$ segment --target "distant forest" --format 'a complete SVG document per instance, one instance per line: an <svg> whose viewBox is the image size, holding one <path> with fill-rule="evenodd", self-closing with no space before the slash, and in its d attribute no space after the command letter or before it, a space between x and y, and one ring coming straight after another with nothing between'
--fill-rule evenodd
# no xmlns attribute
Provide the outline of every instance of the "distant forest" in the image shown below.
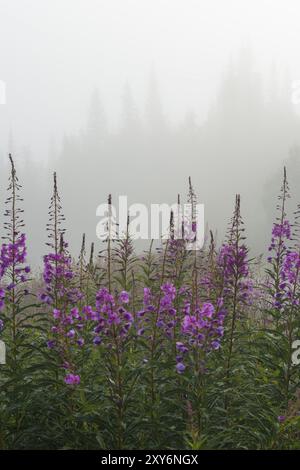
<svg viewBox="0 0 300 470"><path fill-rule="evenodd" d="M95 240L95 229L97 221L95 214L97 205L105 201L109 192L117 202L117 196L127 194L130 202L156 203L175 202L179 192L185 199L187 191L187 179L190 175L200 201L205 204L206 222L218 237L222 238L236 193L241 193L241 203L250 243L258 253L264 250L269 238L268 228L274 215L272 202L278 190L284 165L286 165L293 201L300 202L299 176L300 164L300 118L291 102L291 85L289 77L278 76L275 67L271 69L269 83L257 72L255 61L250 51L243 49L238 60L228 65L207 117L200 123L197 119L198 103L195 103L195 112L188 112L179 125L171 125L159 91L158 80L153 73L149 79L145 110L140 113L129 83L125 84L122 96L122 110L117 130L111 131L101 99L106 90L92 92L88 115L80 133L65 136L59 149L50 152L49 161L37 163L30 156L30 151L24 152L14 148L14 136L9 136L7 146L0 147L0 186L5 186L8 165L7 158L8 151L12 151L19 168L19 174L24 187L26 222L30 228L28 234L31 258L36 259L43 253L45 238L43 229L47 222L47 208L51 187L53 170L57 171L59 185L67 221L68 235L74 255L79 249L82 231L86 232L88 240Z"/></svg>

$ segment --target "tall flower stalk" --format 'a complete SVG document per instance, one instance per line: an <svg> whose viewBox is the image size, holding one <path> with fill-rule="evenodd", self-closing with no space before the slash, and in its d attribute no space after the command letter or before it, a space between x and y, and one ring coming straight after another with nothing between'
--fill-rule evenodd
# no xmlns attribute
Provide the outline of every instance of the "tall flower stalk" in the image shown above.
<svg viewBox="0 0 300 470"><path fill-rule="evenodd" d="M293 374L292 356L293 352L292 346L295 339L297 339L296 332L299 326L298 316L300 300L299 281L300 259L299 224L299 220L300 206L296 209L294 226L292 226L287 218L287 201L290 197L286 171L284 167L283 180L277 206L278 215L272 229L272 236L269 250L267 274L268 276L266 290L269 300L269 307L266 313L274 318L276 330L284 335L286 344L284 348L285 361L283 373L283 388L282 392L285 397L286 408L291 394L290 390Z"/></svg>
<svg viewBox="0 0 300 470"><path fill-rule="evenodd" d="M127 309L130 300L127 291L122 291L117 298L110 294L107 288L101 288L96 295L96 304L95 311L87 311L89 317L96 326L93 328L94 337L93 342L95 346L104 348L105 366L107 373L110 392L110 398L113 405L113 409L116 419L116 449L124 449L125 433L125 416L128 401L131 399L132 388L134 384L134 380L128 380L128 371L126 349L131 327L133 322L133 316Z"/></svg>
<svg viewBox="0 0 300 470"><path fill-rule="evenodd" d="M60 248L61 239L65 232L65 228L62 227L62 225L65 220L62 210L61 199L58 191L57 178L56 172L54 172L53 177L53 191L50 202L48 214L49 216L49 221L46 228L48 233L48 241L46 245L51 248L54 258L55 270L58 271L58 260ZM54 282L54 305L56 309L58 306L58 293L57 295L58 287L55 280Z"/></svg>
<svg viewBox="0 0 300 470"><path fill-rule="evenodd" d="M286 168L284 167L283 183L282 184L280 193L278 197L278 202L277 206L278 216L276 217L276 221L273 225L271 242L269 249L270 254L268 258L269 266L267 273L269 277L269 281L268 288L273 302L272 306L276 308L270 309L270 313L275 317L277 323L280 322L279 313L281 305L282 288L281 287L281 274L284 260L288 250L288 244L292 234L290 223L287 219L286 206L288 198L290 198L288 181L287 180Z"/></svg>
<svg viewBox="0 0 300 470"><path fill-rule="evenodd" d="M21 285L25 283L30 270L29 266L25 266L27 253L26 246L26 236L22 231L24 226L24 222L22 217L23 211L20 206L22 199L19 194L21 187L17 175L13 159L10 153L9 157L11 169L8 189L9 195L6 200L6 205L5 216L8 220L4 224L4 228L7 234L3 237L6 242L1 246L0 261L0 280L2 283L0 298L2 308L4 304L5 299L8 318L11 328L13 358L16 365L17 361L18 344L17 340L18 324L18 315L23 297L27 290L21 289Z"/></svg>
<svg viewBox="0 0 300 470"><path fill-rule="evenodd" d="M226 380L229 381L231 376L232 362L234 352L235 338L239 319L243 321L244 306L250 302L253 288L251 279L248 277L249 273L248 249L245 244L244 227L240 209L240 195L236 196L234 213L230 225L227 243L224 243L220 249L217 260L218 266L221 276L222 293L227 314L226 327L225 329L227 346L226 350L225 371ZM226 398L225 407L229 404Z"/></svg>

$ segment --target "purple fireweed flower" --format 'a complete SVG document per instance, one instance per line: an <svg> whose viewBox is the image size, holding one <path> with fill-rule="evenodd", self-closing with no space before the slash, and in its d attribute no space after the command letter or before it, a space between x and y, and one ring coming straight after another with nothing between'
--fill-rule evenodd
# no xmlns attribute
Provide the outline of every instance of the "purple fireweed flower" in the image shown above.
<svg viewBox="0 0 300 470"><path fill-rule="evenodd" d="M94 329L94 333L101 336L96 336L102 341L103 337L111 337L117 334L121 338L126 337L133 322L133 317L131 313L124 308L124 304L129 303L129 297L127 292L123 291L120 293L116 300L113 295L109 293L108 289L102 288L96 293L96 315L90 315L91 320L97 322L97 326ZM94 344L99 344L99 340L95 338L94 340Z"/></svg>
<svg viewBox="0 0 300 470"><path fill-rule="evenodd" d="M281 258L281 256L285 253L287 249L287 244L286 246L287 241L291 240L291 235L292 237L290 223L285 219L282 224L274 223L272 231L272 236L270 245L268 249L271 253L273 250L274 254L268 257L268 263L278 263Z"/></svg>
<svg viewBox="0 0 300 470"><path fill-rule="evenodd" d="M126 291L122 291L119 295L119 302L121 303L125 303L125 304L129 303L129 295Z"/></svg>
<svg viewBox="0 0 300 470"><path fill-rule="evenodd" d="M113 296L109 293L108 289L104 288L103 288L99 290L96 295L96 306L97 308L101 308L102 305L107 304L111 306L114 306L114 300Z"/></svg>
<svg viewBox="0 0 300 470"><path fill-rule="evenodd" d="M246 246L243 245L237 248L233 245L229 244L223 244L218 255L218 260L217 258L218 265L223 267L225 279L231 279L233 275L235 275L237 269L238 269L239 275L245 277L249 274L249 268L247 258L247 254L248 252Z"/></svg>
<svg viewBox="0 0 300 470"><path fill-rule="evenodd" d="M75 319L79 319L80 317L79 313L79 309L77 307L73 307L75 308L72 308L70 314L71 312L71 316Z"/></svg>
<svg viewBox="0 0 300 470"><path fill-rule="evenodd" d="M202 308L201 313L203 317L211 319L213 315L215 310L213 305L210 303L204 303Z"/></svg>
<svg viewBox="0 0 300 470"><path fill-rule="evenodd" d="M71 329L71 330L67 332L66 336L69 338L74 338L76 334L74 329Z"/></svg>
<svg viewBox="0 0 300 470"><path fill-rule="evenodd" d="M147 334L151 328L151 321L154 317L156 320L156 325L169 338L172 338L177 321L176 317L177 311L174 305L177 293L175 287L172 283L168 282L160 286L160 292L155 295L154 296L149 288L144 288L144 297L143 301L144 305L144 310L139 311L137 315L137 325L138 331L142 331L147 337Z"/></svg>
<svg viewBox="0 0 300 470"><path fill-rule="evenodd" d="M64 299L70 304L74 305L83 298L83 295L77 287L71 284L75 275L72 269L72 259L68 254L64 253L55 254L54 252L44 256L44 266L43 277L46 287L40 296L41 300L48 304L50 298L52 301L56 298L57 300Z"/></svg>
<svg viewBox="0 0 300 470"><path fill-rule="evenodd" d="M186 367L182 362L178 362L176 365L176 369L179 374L181 374L185 371Z"/></svg>
<svg viewBox="0 0 300 470"><path fill-rule="evenodd" d="M15 272L17 276L22 272L26 272L24 267L20 267L16 268L17 265L22 265L26 260L27 251L26 248L26 238L25 234L20 234L17 238L14 243L3 244L0 251L0 278L2 278L6 272L13 264L15 267Z"/></svg>
<svg viewBox="0 0 300 470"><path fill-rule="evenodd" d="M223 288L222 301L229 299L234 295L236 296L236 301L246 304L251 304L253 300L253 281L249 276L250 274L249 269L248 252L247 247L244 245L237 247L233 244L223 244L217 256L217 266L223 280Z"/></svg>
<svg viewBox="0 0 300 470"><path fill-rule="evenodd" d="M127 323L132 323L133 321L133 317L131 313L126 311L125 311L123 315L124 319L127 321L129 322Z"/></svg>
<svg viewBox="0 0 300 470"><path fill-rule="evenodd" d="M58 309L53 309L53 318L55 319L59 319L61 316L61 311Z"/></svg>
<svg viewBox="0 0 300 470"><path fill-rule="evenodd" d="M148 288L144 288L144 298L143 296L144 302L144 306L147 306L151 304L152 299L151 290Z"/></svg>
<svg viewBox="0 0 300 470"><path fill-rule="evenodd" d="M201 307L197 307L193 315L186 313L185 305L183 309L184 315L181 326L182 333L187 339L187 345L181 342L177 342L176 345L177 350L186 355L190 349L198 348L202 353L203 360L204 359L203 355L220 348L220 341L224 331L223 324L226 314L226 312L223 307L219 307L223 303L217 301L217 309L209 302L205 302Z"/></svg>
<svg viewBox="0 0 300 470"><path fill-rule="evenodd" d="M4 324L3 320L0 319L0 330L1 332L4 328Z"/></svg>
<svg viewBox="0 0 300 470"><path fill-rule="evenodd" d="M175 286L171 283L166 283L161 286L161 290L164 292L165 296L166 297L172 301L175 299L176 295L176 290Z"/></svg>
<svg viewBox="0 0 300 470"><path fill-rule="evenodd" d="M27 275L30 271L29 266L23 267L26 260L27 251L26 248L26 237L24 233L16 236L14 243L11 242L6 244L2 244L0 251L0 311L4 306L6 293L8 294L18 286L18 285L27 281ZM12 272L14 272L14 282L5 283L5 278L11 279Z"/></svg>
<svg viewBox="0 0 300 470"><path fill-rule="evenodd" d="M184 304L184 306L183 311L185 315L189 315L190 313L191 305L189 300L186 300Z"/></svg>
<svg viewBox="0 0 300 470"><path fill-rule="evenodd" d="M285 238L290 239L291 237L291 228L290 224L288 220L284 220L282 224L275 223L273 226L272 233L273 238Z"/></svg>
<svg viewBox="0 0 300 470"><path fill-rule="evenodd" d="M181 342L176 342L176 349L182 353L184 353L188 352L188 348Z"/></svg>
<svg viewBox="0 0 300 470"><path fill-rule="evenodd" d="M271 243L269 247L271 254L268 259L272 266L275 273L275 282L270 277L269 285L266 286L269 290L272 297L272 304L278 311L284 311L285 305L297 305L299 302L299 290L297 287L299 282L300 268L300 255L299 251L292 250L288 248L287 244L292 238L291 227L288 220L284 220L282 224L275 223L273 226Z"/></svg>
<svg viewBox="0 0 300 470"><path fill-rule="evenodd" d="M286 416L282 415L279 415L278 418L277 417L279 423L282 423L286 420Z"/></svg>
<svg viewBox="0 0 300 470"><path fill-rule="evenodd" d="M97 336L93 339L93 344L96 346L100 345L102 342L102 341L101 337Z"/></svg>
<svg viewBox="0 0 300 470"><path fill-rule="evenodd" d="M78 385L80 382L80 376L78 375L71 374L67 374L64 380L67 385Z"/></svg>
<svg viewBox="0 0 300 470"><path fill-rule="evenodd" d="M96 311L95 312L91 306L84 306L82 310L83 316L88 320L92 320L94 321L98 319L99 317L98 313Z"/></svg>
<svg viewBox="0 0 300 470"><path fill-rule="evenodd" d="M298 287L300 276L300 253L293 251L287 251L283 253L282 260L280 264L279 273L279 281L277 289L277 292L275 292L274 297L273 306L279 310L283 309L286 303L289 305L298 306L299 304L299 295L300 293Z"/></svg>

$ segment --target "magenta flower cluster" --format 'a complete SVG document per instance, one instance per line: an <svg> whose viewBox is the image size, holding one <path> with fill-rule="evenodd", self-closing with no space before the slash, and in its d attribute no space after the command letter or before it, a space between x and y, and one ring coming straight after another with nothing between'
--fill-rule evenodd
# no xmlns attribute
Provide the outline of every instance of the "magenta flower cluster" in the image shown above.
<svg viewBox="0 0 300 470"><path fill-rule="evenodd" d="M137 314L137 329L138 335L145 335L148 339L151 335L151 327L154 319L158 328L161 329L168 338L172 338L175 327L177 323L177 319L176 317L177 311L174 304L177 294L175 286L171 283L167 282L160 287L160 292L155 295L153 295L150 288L144 288L143 297L143 307Z"/></svg>
<svg viewBox="0 0 300 470"><path fill-rule="evenodd" d="M24 263L26 259L26 238L25 234L21 234L16 240L15 243L2 244L0 255L0 278L4 276L5 272L14 264L19 265Z"/></svg>
<svg viewBox="0 0 300 470"><path fill-rule="evenodd" d="M79 385L80 383L80 377L79 375L71 374L67 374L64 380L67 385Z"/></svg>
<svg viewBox="0 0 300 470"><path fill-rule="evenodd" d="M50 305L54 303L55 298L61 299L63 298L69 303L74 305L83 298L83 295L78 288L71 283L75 276L75 275L72 269L72 258L68 254L62 253L57 254L53 253L44 256L44 268L43 277L46 287L46 289L41 293L40 297L43 302Z"/></svg>
<svg viewBox="0 0 300 470"><path fill-rule="evenodd" d="M300 269L300 252L289 248L286 243L292 239L291 226L288 220L284 220L283 224L274 224L272 232L272 236L271 243L268 250L274 254L268 257L269 263L275 263L278 267L278 284L276 287L275 297L272 303L276 309L281 310L286 302L296 306L300 305L299 298L299 294L297 286L299 281Z"/></svg>
<svg viewBox="0 0 300 470"><path fill-rule="evenodd" d="M0 310L4 308L6 292L8 292L15 288L19 284L28 281L28 275L30 272L30 266L23 266L26 261L27 252L26 247L26 238L25 234L20 234L13 243L2 244L0 252ZM10 272L12 267L14 268L14 278L4 284L3 280L6 275Z"/></svg>
<svg viewBox="0 0 300 470"><path fill-rule="evenodd" d="M179 342L176 343L176 347L179 354L176 357L176 368L179 373L181 373L185 370L184 357L188 351L197 349L206 354L214 350L218 350L221 345L221 339L224 334L224 322L226 315L226 311L223 304L223 299L219 299L216 308L209 302L203 303L201 307L197 307L193 313L191 313L191 304L186 301L184 308L184 316L181 327L183 335L186 339L185 343Z"/></svg>
<svg viewBox="0 0 300 470"><path fill-rule="evenodd" d="M133 316L126 307L129 302L129 296L126 291L122 291L117 298L110 294L107 288L101 288L96 295L96 306L95 311L90 310L90 317L96 324L93 330L94 336L93 343L96 345L100 345L105 337L110 338L117 335L120 338L125 338L127 335L133 323ZM86 307L87 310L90 307Z"/></svg>
<svg viewBox="0 0 300 470"><path fill-rule="evenodd" d="M116 299L105 287L101 289L96 293L95 306L85 305L80 309L74 305L78 300L82 300L83 296L79 289L75 290L73 284L76 275L72 269L70 257L61 254L57 255L51 254L44 257L44 279L46 286L46 291L40 296L46 304L53 304L55 297L55 292L58 292L59 302L63 308L54 308L52 312L53 322L51 329L51 335L47 343L48 348L56 350L60 354L62 366L67 372L64 380L67 385L79 385L81 376L75 373L76 367L75 351L85 345L86 339L90 334L90 325L92 325L92 340L95 347L107 339L110 345L113 337L125 338L133 322L133 317L126 307L129 302L129 294L123 290Z"/></svg>
<svg viewBox="0 0 300 470"><path fill-rule="evenodd" d="M78 307L74 307L67 313L59 309L53 309L53 321L54 325L52 326L51 331L55 337L64 337L68 339L68 345L72 344L76 344L81 347L84 345L84 340L80 333L83 331L84 325L84 316L79 311ZM56 341L51 339L48 343L48 346L50 349L56 346Z"/></svg>
<svg viewBox="0 0 300 470"><path fill-rule="evenodd" d="M75 373L76 365L75 357L77 349L83 347L85 343L84 334L84 330L86 323L86 316L84 311L78 308L76 304L85 297L76 285L76 278L75 273L72 267L72 258L65 252L57 254L51 253L44 257L44 267L43 276L45 287L40 295L40 299L47 305L53 306L52 313L52 319L51 334L47 342L48 349L55 349L60 355L62 367L67 373L65 379L65 383L69 385L77 385L80 381L80 377ZM63 248L67 248L66 243Z"/></svg>
<svg viewBox="0 0 300 470"><path fill-rule="evenodd" d="M273 226L272 233L272 243L276 241L275 240L276 238L280 238L285 239L283 238L290 239L291 237L291 228L290 224L288 220L284 220L282 224L275 223Z"/></svg>
<svg viewBox="0 0 300 470"><path fill-rule="evenodd" d="M219 300L216 308L210 303L206 302L201 305L203 306L192 309L191 294L187 287L182 287L177 291L175 287L172 283L167 282L162 285L159 293L154 296L149 288L144 288L144 308L137 313L137 323L138 335L145 335L150 338L152 319L156 318L156 326L163 332L164 336L170 339L174 339L175 332L175 328L178 324L179 332L182 341L176 341L176 369L178 373L183 373L186 368L185 361L187 353L191 352L197 348L205 353L219 349L220 345L220 341L224 333L224 329L223 325L226 314L222 299ZM180 309L178 307L183 301L183 305Z"/></svg>
<svg viewBox="0 0 300 470"><path fill-rule="evenodd" d="M288 220L285 220L281 223L276 223L273 225L271 241L268 250L270 252L274 251L274 255L268 257L268 263L272 263L275 259L276 261L287 248L287 241L290 240L292 236L290 224Z"/></svg>
<svg viewBox="0 0 300 470"><path fill-rule="evenodd" d="M300 274L300 253L295 251L286 251L284 254L281 266L280 266L278 291L275 295L276 299L275 300L274 305L277 309L281 309L286 302L295 306L300 306L299 291L298 286Z"/></svg>
<svg viewBox="0 0 300 470"><path fill-rule="evenodd" d="M53 319L50 337L47 344L50 349L54 349L60 354L62 367L66 370L65 383L69 385L78 385L81 377L76 371L76 350L91 342L96 346L103 344L109 348L115 347L119 348L131 330L139 336L143 335L150 341L156 340L158 334L170 341L171 346L176 340L176 371L181 374L186 368L187 356L197 350L202 352L202 356L220 348L221 339L224 333L224 321L226 314L222 297L214 305L208 301L194 304L191 288L182 286L178 290L172 282L164 282L157 291L153 292L147 286L143 290L143 307L134 316L129 308L130 300L128 292L124 291L113 295L105 286L97 291L94 304L88 305L84 304L84 295L76 286L78 274L73 269L72 260L68 253L65 244L60 253L51 253L45 256L43 276L45 287L40 297L45 304L52 306ZM244 292L248 274L247 249L241 246L237 255L231 246L223 245L218 260L224 271L225 285L225 293L231 289L231 284L237 268L239 273L239 288Z"/></svg>
<svg viewBox="0 0 300 470"><path fill-rule="evenodd" d="M217 261L218 266L222 275L224 284L223 289L223 295L225 300L227 296L230 296L235 289L238 293L239 299L237 300L250 303L253 292L253 281L249 276L249 272L248 249L243 245L237 247L233 244L223 244L218 254Z"/></svg>

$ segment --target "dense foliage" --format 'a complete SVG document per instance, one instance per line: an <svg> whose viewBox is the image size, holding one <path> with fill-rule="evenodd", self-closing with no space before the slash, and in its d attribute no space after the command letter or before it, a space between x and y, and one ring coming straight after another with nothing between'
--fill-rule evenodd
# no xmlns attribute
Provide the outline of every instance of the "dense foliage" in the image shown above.
<svg viewBox="0 0 300 470"><path fill-rule="evenodd" d="M26 243L19 184L12 157L4 226L6 236L0 250L0 338L6 346L6 364L0 364L0 449L124 449L128 448L209 449L261 449L300 448L300 402L299 367L294 362L294 342L299 339L300 313L300 279L299 206L295 212L295 220L290 224L285 213L290 191L285 174L278 202L278 217L273 226L268 258L265 263L258 259L250 259L238 195L225 241L218 248L212 234L202 250L188 251L186 240L174 238L172 213L169 238L156 250L152 244L142 256L135 254L128 219L126 236L119 241L109 238L96 257L93 243L87 256L85 235L78 260L74 260L68 250L61 203L55 174L53 192L49 207L48 240L42 274L33 276L26 262ZM188 200L194 205L196 198L190 181Z"/></svg>

